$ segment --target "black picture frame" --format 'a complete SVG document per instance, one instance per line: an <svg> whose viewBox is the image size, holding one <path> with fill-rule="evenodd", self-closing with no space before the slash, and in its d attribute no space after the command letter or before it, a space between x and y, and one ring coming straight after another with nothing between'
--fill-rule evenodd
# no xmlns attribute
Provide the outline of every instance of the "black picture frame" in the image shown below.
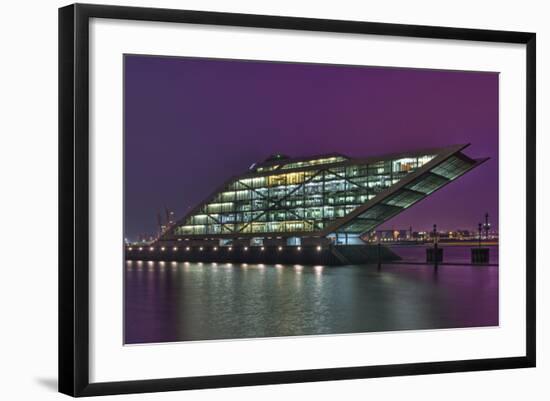
<svg viewBox="0 0 550 401"><path fill-rule="evenodd" d="M534 367L536 362L535 269L536 220L535 204L536 56L536 37L533 33L395 24L194 11L98 5L75 4L59 8L59 391L72 396L86 396L195 389L379 377ZM513 357L388 365L271 372L95 383L89 382L89 221L89 152L88 111L89 81L88 76L89 46L89 22L91 18L150 21L329 32L526 44L526 146L527 156L526 271L526 352L524 356Z"/></svg>

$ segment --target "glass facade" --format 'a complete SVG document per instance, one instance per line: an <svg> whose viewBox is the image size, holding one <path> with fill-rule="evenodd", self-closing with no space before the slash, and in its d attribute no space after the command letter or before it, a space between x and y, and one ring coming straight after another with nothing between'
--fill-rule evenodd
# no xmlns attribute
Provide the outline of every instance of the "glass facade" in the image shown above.
<svg viewBox="0 0 550 401"><path fill-rule="evenodd" d="M456 156L452 156L441 163L415 179L410 183L402 187L356 217L350 222L340 227L337 232L348 233L362 233L370 231L390 218L419 201L446 184L462 175L474 165L476 161Z"/></svg>
<svg viewBox="0 0 550 401"><path fill-rule="evenodd" d="M340 156L321 157L308 160L280 160L271 165L256 167L253 171L229 183L211 199L199 207L197 211L187 217L175 227L174 234L178 236L209 235L269 234L319 231L345 216L416 171L437 155L425 155L383 160L367 163L363 163ZM362 232L376 222L381 221L414 203L448 181L461 167L462 158L452 158L433 169L433 177L425 177L385 199L382 204L376 204L344 228L345 232Z"/></svg>

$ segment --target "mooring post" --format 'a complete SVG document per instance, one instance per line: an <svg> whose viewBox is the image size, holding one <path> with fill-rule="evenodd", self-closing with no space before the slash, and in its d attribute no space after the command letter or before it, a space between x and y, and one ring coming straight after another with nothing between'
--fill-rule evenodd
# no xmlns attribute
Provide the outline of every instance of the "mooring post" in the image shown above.
<svg viewBox="0 0 550 401"><path fill-rule="evenodd" d="M381 267L381 245L380 240L379 238L377 245L377 254L378 268L380 271Z"/></svg>
<svg viewBox="0 0 550 401"><path fill-rule="evenodd" d="M484 224L485 232L485 238L487 242L489 238L489 230L490 226L489 219L489 215L486 211L485 216L485 226Z"/></svg>
<svg viewBox="0 0 550 401"><path fill-rule="evenodd" d="M482 232L482 223L478 223L478 247L481 248Z"/></svg>
<svg viewBox="0 0 550 401"><path fill-rule="evenodd" d="M478 248L472 247L471 252L471 262L475 264L485 264L489 262L489 248L487 247L482 248L482 241L483 229L485 229L485 238L487 242L489 236L487 227L489 227L488 220L488 214L486 214L485 219L485 224L478 223Z"/></svg>
<svg viewBox="0 0 550 401"><path fill-rule="evenodd" d="M437 227L435 223L433 226L434 245L434 267L437 268L438 266L438 251L437 232Z"/></svg>

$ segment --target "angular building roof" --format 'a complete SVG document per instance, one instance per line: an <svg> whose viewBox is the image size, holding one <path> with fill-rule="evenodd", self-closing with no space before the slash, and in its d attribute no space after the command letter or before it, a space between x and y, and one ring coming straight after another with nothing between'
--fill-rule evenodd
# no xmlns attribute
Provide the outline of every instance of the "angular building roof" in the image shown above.
<svg viewBox="0 0 550 401"><path fill-rule="evenodd" d="M335 233L347 233L362 234L369 231L408 208L482 163L487 159L472 160L461 151L469 145L454 145L443 148L435 148L376 157L352 158L338 153L296 158L291 158L281 154L274 154L261 163L254 164L243 174L229 179L208 198L192 210L163 235L163 239L184 238L220 238L278 236L325 236Z"/></svg>

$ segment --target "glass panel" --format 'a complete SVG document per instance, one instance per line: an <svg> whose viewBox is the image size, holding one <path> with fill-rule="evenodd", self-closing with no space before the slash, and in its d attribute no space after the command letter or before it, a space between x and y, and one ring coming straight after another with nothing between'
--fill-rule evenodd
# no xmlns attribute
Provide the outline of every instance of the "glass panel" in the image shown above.
<svg viewBox="0 0 550 401"><path fill-rule="evenodd" d="M413 191L405 190L401 190L396 193L389 198L383 201L383 203L388 205L401 207L404 208L408 207L417 201L423 198L425 195Z"/></svg>
<svg viewBox="0 0 550 401"><path fill-rule="evenodd" d="M411 183L406 188L426 194L426 195L431 193L445 184L448 180L440 176L433 174L427 174Z"/></svg>
<svg viewBox="0 0 550 401"><path fill-rule="evenodd" d="M451 180L457 177L470 168L471 164L455 156L451 157L442 163L431 170L430 171L436 174Z"/></svg>

